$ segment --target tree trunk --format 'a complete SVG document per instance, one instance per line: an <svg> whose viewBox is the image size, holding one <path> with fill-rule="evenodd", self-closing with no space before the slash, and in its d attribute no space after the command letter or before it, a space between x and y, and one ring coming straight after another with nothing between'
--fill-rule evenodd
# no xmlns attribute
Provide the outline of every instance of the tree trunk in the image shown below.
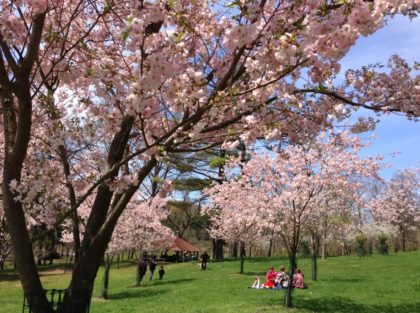
<svg viewBox="0 0 420 313"><path fill-rule="evenodd" d="M406 252L406 231L404 230L402 230L402 243L401 247L403 252Z"/></svg>
<svg viewBox="0 0 420 313"><path fill-rule="evenodd" d="M292 308L293 306L292 296L293 286L293 279L295 271L297 267L296 260L296 251L292 251L291 255L289 255L290 268L289 283L288 287L284 295L284 304L286 309L288 308Z"/></svg>
<svg viewBox="0 0 420 313"><path fill-rule="evenodd" d="M315 281L317 280L317 258L316 254L313 253L311 258L312 262L311 261L312 275L312 280Z"/></svg>
<svg viewBox="0 0 420 313"><path fill-rule="evenodd" d="M327 255L327 229L328 228L324 227L322 237L322 242L321 251L322 259L325 260Z"/></svg>
<svg viewBox="0 0 420 313"><path fill-rule="evenodd" d="M139 287L140 287L142 278L141 273L141 262L140 258L137 265L136 278L136 285L134 286Z"/></svg>
<svg viewBox="0 0 420 313"><path fill-rule="evenodd" d="M273 240L272 237L269 241L269 246L268 250L267 257L271 257L272 255L273 244Z"/></svg>
<svg viewBox="0 0 420 313"><path fill-rule="evenodd" d="M318 239L315 233L316 232L312 232L312 251L311 262L312 276L312 280L315 281L317 280L317 260L318 250L317 243Z"/></svg>
<svg viewBox="0 0 420 313"><path fill-rule="evenodd" d="M231 257L234 258L238 258L238 243L236 240L232 245L232 250Z"/></svg>
<svg viewBox="0 0 420 313"><path fill-rule="evenodd" d="M107 254L105 262L104 272L102 288L102 296L104 299L108 299L109 278L109 276L111 265L112 263L108 254Z"/></svg>
<svg viewBox="0 0 420 313"><path fill-rule="evenodd" d="M245 249L245 245L242 241L240 244L240 274L243 274L244 272L244 265Z"/></svg>
<svg viewBox="0 0 420 313"><path fill-rule="evenodd" d="M76 194L73 186L69 178L71 176L70 165L68 159L68 155L66 147L63 145L59 145L59 154L63 167L64 173L66 177L66 185L68 192L70 204L71 207L75 208L73 211L71 216L72 220L73 242L74 251L75 255L75 260L79 259L78 258L79 250L81 245L80 238L79 225L79 221L78 214L76 206Z"/></svg>
<svg viewBox="0 0 420 313"><path fill-rule="evenodd" d="M223 255L223 251L224 241L221 239L213 239L213 259L218 260L223 260L224 256Z"/></svg>
<svg viewBox="0 0 420 313"><path fill-rule="evenodd" d="M12 182L19 183L21 180L21 175L30 137L32 109L31 96L29 90L30 86L28 81L27 86L23 86L21 92L18 97L18 112L16 116L12 107L12 98L2 99L3 108L8 110L3 112L4 136L5 140L3 178L2 190L3 206L9 232L11 236L14 254L16 263L23 289L30 307L33 313L45 313L52 312L52 309L48 302L39 277L30 239L28 231L26 227L24 211L21 202L14 200L19 195L9 187Z"/></svg>

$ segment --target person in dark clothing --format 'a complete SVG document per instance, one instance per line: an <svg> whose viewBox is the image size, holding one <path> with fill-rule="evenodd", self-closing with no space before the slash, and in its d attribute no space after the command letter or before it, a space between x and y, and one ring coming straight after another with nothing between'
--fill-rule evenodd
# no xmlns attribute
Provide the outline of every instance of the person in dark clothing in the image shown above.
<svg viewBox="0 0 420 313"><path fill-rule="evenodd" d="M206 269L207 263L209 259L209 256L205 250L204 253L200 256L201 262L201 269L204 270Z"/></svg>
<svg viewBox="0 0 420 313"><path fill-rule="evenodd" d="M164 266L161 266L158 273L159 273L159 280L163 280L163 277L165 273L165 271L163 267Z"/></svg>
<svg viewBox="0 0 420 313"><path fill-rule="evenodd" d="M143 259L139 262L138 267L138 272L139 274L138 279L137 286L140 286L140 283L142 280L147 271L147 263L145 259Z"/></svg>
<svg viewBox="0 0 420 313"><path fill-rule="evenodd" d="M156 262L154 258L152 258L149 263L150 277L150 282L153 278L154 272L156 268Z"/></svg>

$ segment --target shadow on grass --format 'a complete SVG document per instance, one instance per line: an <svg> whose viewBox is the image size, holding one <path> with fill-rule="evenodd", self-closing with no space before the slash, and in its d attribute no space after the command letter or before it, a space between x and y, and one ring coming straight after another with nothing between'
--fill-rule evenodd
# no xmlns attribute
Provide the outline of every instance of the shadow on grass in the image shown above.
<svg viewBox="0 0 420 313"><path fill-rule="evenodd" d="M5 270L0 272L0 281L15 281L19 280L19 277L15 270Z"/></svg>
<svg viewBox="0 0 420 313"><path fill-rule="evenodd" d="M267 273L262 271L260 272L243 272L245 273L241 274L240 275L248 276L252 276L252 277L256 276L260 276L260 279L264 279L264 278L266 274ZM239 271L238 273L239 274Z"/></svg>
<svg viewBox="0 0 420 313"><path fill-rule="evenodd" d="M175 285L190 282L195 280L197 279L187 278L183 278L185 279L171 280L157 280L142 282L141 286L139 287L135 286L131 286L128 288L132 288L140 290L143 289L153 287L159 285Z"/></svg>
<svg viewBox="0 0 420 313"><path fill-rule="evenodd" d="M348 298L338 297L332 297L334 298L318 299L295 299L295 307L299 309L305 309L311 312L322 313L393 313L420 313L420 302L406 304L390 305L392 304L377 305L373 305L357 303Z"/></svg>
<svg viewBox="0 0 420 313"><path fill-rule="evenodd" d="M173 285L185 283L190 282L195 280L197 279L189 278L182 278L184 279L170 280L160 280L162 281L156 280L155 279L154 284L147 286L162 285Z"/></svg>
<svg viewBox="0 0 420 313"><path fill-rule="evenodd" d="M328 281L332 282L349 283L359 283L366 282L366 279L354 278L340 278L334 277L332 278L323 278L322 281L324 281L328 282Z"/></svg>
<svg viewBox="0 0 420 313"><path fill-rule="evenodd" d="M112 300L126 299L133 298L140 298L144 297L144 298L156 296L158 295L161 296L161 295L169 292L169 290L159 290L143 288L134 289L135 288L126 291L122 291L117 293L113 293L109 295L109 299Z"/></svg>

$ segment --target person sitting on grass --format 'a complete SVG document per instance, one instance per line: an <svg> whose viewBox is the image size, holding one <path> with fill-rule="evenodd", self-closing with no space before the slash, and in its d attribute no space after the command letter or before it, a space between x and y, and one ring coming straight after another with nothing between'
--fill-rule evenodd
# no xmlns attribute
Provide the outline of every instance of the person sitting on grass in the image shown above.
<svg viewBox="0 0 420 313"><path fill-rule="evenodd" d="M255 278L254 282L252 286L249 288L256 289L261 289L261 286L264 286L260 284L260 280L259 276L255 276L254 278Z"/></svg>
<svg viewBox="0 0 420 313"><path fill-rule="evenodd" d="M306 287L304 283L304 278L303 274L300 269L296 269L296 271L293 278L293 286L294 288L305 289Z"/></svg>
<svg viewBox="0 0 420 313"><path fill-rule="evenodd" d="M275 281L275 287L278 289L287 288L289 284L289 276L286 274L284 266L281 266L279 271L277 274Z"/></svg>
<svg viewBox="0 0 420 313"><path fill-rule="evenodd" d="M277 275L277 273L274 269L273 267L270 267L267 272L266 276L266 280L264 286L266 288L270 289L274 288L275 284L275 279Z"/></svg>

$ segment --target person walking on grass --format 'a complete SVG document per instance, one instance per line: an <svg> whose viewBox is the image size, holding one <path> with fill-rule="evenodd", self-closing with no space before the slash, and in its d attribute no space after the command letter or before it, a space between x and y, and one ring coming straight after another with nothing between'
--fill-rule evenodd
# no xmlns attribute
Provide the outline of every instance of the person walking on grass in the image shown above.
<svg viewBox="0 0 420 313"><path fill-rule="evenodd" d="M154 272L156 268L156 262L154 258L151 258L150 262L149 262L150 278L150 282L153 278Z"/></svg>
<svg viewBox="0 0 420 313"><path fill-rule="evenodd" d="M158 272L159 276L159 280L163 280L163 277L165 273L165 271L163 267L164 266L160 266L160 268Z"/></svg>
<svg viewBox="0 0 420 313"><path fill-rule="evenodd" d="M200 256L201 262L201 269L204 270L206 269L208 260L209 260L209 256L205 250L204 253Z"/></svg>
<svg viewBox="0 0 420 313"><path fill-rule="evenodd" d="M140 286L140 284L143 278L147 271L147 263L145 259L141 259L139 263L138 264L138 275L137 286Z"/></svg>

